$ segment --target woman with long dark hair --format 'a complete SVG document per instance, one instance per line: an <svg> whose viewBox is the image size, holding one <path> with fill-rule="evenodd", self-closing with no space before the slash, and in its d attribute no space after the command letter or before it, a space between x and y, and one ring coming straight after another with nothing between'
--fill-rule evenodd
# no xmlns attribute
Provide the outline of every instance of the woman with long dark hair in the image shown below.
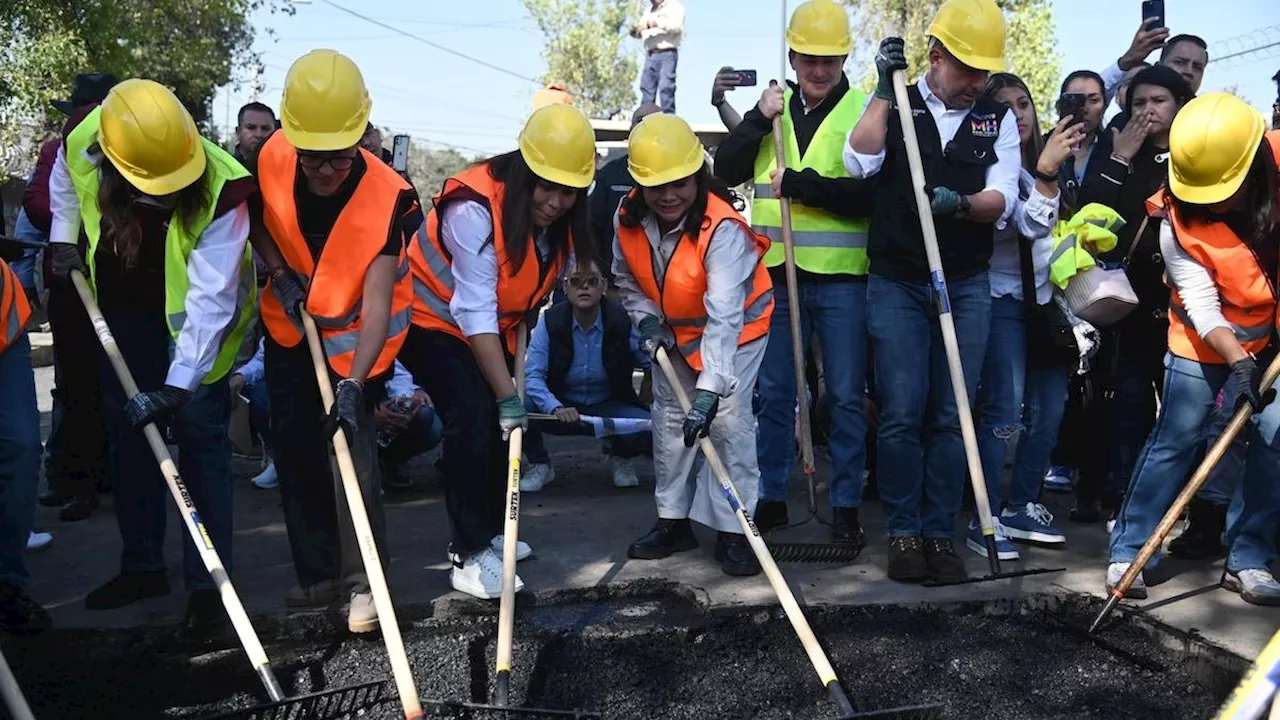
<svg viewBox="0 0 1280 720"><path fill-rule="evenodd" d="M115 85L100 106L86 106L71 116L51 179L51 269L56 280L67 283L71 270L83 270L142 393L128 399L105 356L102 363L102 402L112 453L115 510L123 543L120 575L87 595L86 604L91 609L118 608L144 598L166 595L170 590L162 551L169 500L159 469L140 429L148 423L166 423L179 449L179 469L217 549L228 567L232 557L232 480L227 379L252 312L256 287L250 252L246 245L250 224L246 200L257 191L254 181L233 157L199 135L191 117L174 94L156 82L134 79ZM185 585L191 592L187 621L196 627L222 618L221 601L192 543L184 540ZM82 261L76 244L82 222L89 246Z"/></svg>
<svg viewBox="0 0 1280 720"><path fill-rule="evenodd" d="M1058 544L1066 542L1063 534L1051 526L1052 516L1039 500L1040 489L1065 406L1070 358L1046 356L1043 338L1052 313L1058 313L1049 276L1053 243L1051 231L1058 219L1060 194L1058 176L1062 166L1085 136L1087 123L1070 116L1062 118L1041 147L1034 100L1022 79L1007 73L996 73L989 77L985 95L1009 106L1017 121L1023 158L1018 201L1009 220L997 223L989 272L992 298L991 325L977 400L979 419L978 442L993 515L996 520L996 547L1000 560L1019 560L1019 553L1009 539ZM988 551L977 521L971 522L965 545L985 558ZM1017 437L1019 443L1008 494L1004 492L1003 473L1008 445ZM1032 415L1033 422L1025 428L1022 421L1024 400Z"/></svg>
<svg viewBox="0 0 1280 720"><path fill-rule="evenodd" d="M1277 294L1280 259L1280 132L1266 132L1263 115L1232 95L1212 92L1189 102L1174 121L1169 135L1170 163L1168 183L1148 201L1154 217L1160 217L1160 246L1172 285L1162 401L1158 419L1140 455L1111 539L1107 589L1119 580L1170 505L1196 460L1198 441L1221 393L1221 412L1230 413L1247 403L1255 413L1246 430L1248 446L1242 485L1242 513L1227 527L1228 555L1221 585L1254 604L1280 605L1280 584L1267 567L1277 558L1276 532L1280 517L1280 484L1275 481L1280 462L1280 405L1273 404L1274 392L1264 393L1259 386L1263 370L1276 355L1279 324ZM1146 598L1141 575L1128 596Z"/></svg>
<svg viewBox="0 0 1280 720"><path fill-rule="evenodd" d="M690 519L717 529L716 559L728 575L753 575L761 571L731 507L706 467L694 474L698 438L709 436L737 487L747 513L754 514L758 494L759 474L752 409L752 393L763 357L773 308L773 287L762 259L770 244L767 238L752 231L728 200L727 189L713 187L702 145L687 123L674 115L647 116L629 135L629 169L638 186L627 195L617 213L613 271L623 303L642 336L642 346L651 354L664 347L693 407L685 413L665 373L654 371L652 415L658 521L650 532L629 547L628 556L634 559L658 559L697 547Z"/></svg>
<svg viewBox="0 0 1280 720"><path fill-rule="evenodd" d="M586 196L595 171L594 134L584 113L570 105L553 104L534 111L520 134L518 150L485 160L446 180L409 252L415 290L412 324L400 360L431 397L444 423L443 453L447 508L452 528L452 585L457 590L481 598L497 598L501 592L501 558L506 460L505 442L512 430L529 425L525 407L512 381L511 359L517 348L517 329L543 302L574 262L592 259ZM517 558L527 557L532 551L521 541ZM524 585L517 576L516 591Z"/></svg>

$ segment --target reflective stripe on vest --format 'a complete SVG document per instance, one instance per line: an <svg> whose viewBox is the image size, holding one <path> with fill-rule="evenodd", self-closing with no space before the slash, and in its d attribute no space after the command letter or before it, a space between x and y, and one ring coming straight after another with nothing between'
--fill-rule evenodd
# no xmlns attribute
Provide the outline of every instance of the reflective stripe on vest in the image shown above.
<svg viewBox="0 0 1280 720"><path fill-rule="evenodd" d="M357 342L363 327L364 286L370 267L381 257L389 233L401 233L402 217L397 216L403 194L411 189L406 182L377 159L361 149L366 168L350 198L342 208L317 259L299 226L296 198L297 152L279 132L266 142L259 154L258 171L264 209L263 218L289 268L310 282L304 307L315 321L330 369L340 376L350 376ZM407 253L402 246L396 261L387 333L369 374L377 377L390 371L403 342L414 300ZM265 294L261 309L264 326L275 342L285 347L296 347L304 337L302 326L287 315L276 292Z"/></svg>
<svg viewBox="0 0 1280 720"><path fill-rule="evenodd" d="M1253 326L1244 326L1229 322L1228 324L1236 339L1244 346L1260 341L1268 341L1275 330L1272 325L1265 323ZM1189 328L1194 327L1190 317L1180 303L1170 303L1170 317L1175 317Z"/></svg>
<svg viewBox="0 0 1280 720"><path fill-rule="evenodd" d="M164 259L165 304L166 322L175 343L186 320L186 298L189 287L188 259L203 233L213 221L221 191L227 182L249 176L248 172L229 154L208 140L200 138L208 166L202 178L209 201L191 221L175 219L167 224ZM100 163L106 161L101 154L93 154L89 151L98 141L101 108L95 108L66 137L65 160L79 203L84 232L88 240L87 262L90 285L96 295L96 254L101 235L101 212L97 200L100 181ZM211 370L202 380L202 384L213 384L230 373L253 315L257 288L251 248L246 242L242 255L236 307L227 325L222 329L219 350Z"/></svg>
<svg viewBox="0 0 1280 720"><path fill-rule="evenodd" d="M0 355L22 336L31 317L31 310L25 293L16 274L4 260L0 260Z"/></svg>
<svg viewBox="0 0 1280 720"><path fill-rule="evenodd" d="M866 250L869 224L866 219L850 219L797 203L791 203L791 218L796 264L800 269L820 274L866 274L869 266ZM792 89L785 92L782 122L787 167L795 170L812 169L827 178L850 178L843 162L843 150L848 132L856 125L865 103L865 95L860 91L850 88L821 123L801 158L791 116ZM752 228L772 239L772 246L763 258L767 267L783 264L785 254L781 232L781 207L772 190L770 174L777 167L775 146L770 135L760 143L755 162L755 196L751 211Z"/></svg>

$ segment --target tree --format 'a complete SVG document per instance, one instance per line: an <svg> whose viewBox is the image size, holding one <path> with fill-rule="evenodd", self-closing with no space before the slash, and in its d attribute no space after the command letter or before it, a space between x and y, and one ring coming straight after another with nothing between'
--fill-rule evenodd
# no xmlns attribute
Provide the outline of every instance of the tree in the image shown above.
<svg viewBox="0 0 1280 720"><path fill-rule="evenodd" d="M629 112L635 102L634 84L638 74L637 60L622 48L633 9L629 0L522 0L525 7L546 38L543 56L547 63L547 70L542 79L546 86L556 82L569 90L575 104L591 117L614 118Z"/></svg>
<svg viewBox="0 0 1280 720"><path fill-rule="evenodd" d="M1013 72L1027 84L1035 100L1042 129L1050 129L1056 116L1053 106L1058 94L1060 72L1050 0L996 0L1006 19L1006 56ZM843 0L851 9L855 56L872 57L882 37L901 36L907 40L908 76L919 76L928 66L926 33L943 0ZM868 69L862 76L862 84L868 91L875 86L875 67L868 63Z"/></svg>
<svg viewBox="0 0 1280 720"><path fill-rule="evenodd" d="M454 148L434 149L418 142L411 142L408 165L408 174L417 190L425 211L429 206L432 196L441 190L444 181L472 164L474 160L466 157Z"/></svg>

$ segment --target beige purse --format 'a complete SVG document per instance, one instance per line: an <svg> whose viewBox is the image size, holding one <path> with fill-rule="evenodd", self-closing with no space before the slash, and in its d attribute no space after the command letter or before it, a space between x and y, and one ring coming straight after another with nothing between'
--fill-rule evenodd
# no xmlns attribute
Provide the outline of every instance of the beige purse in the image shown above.
<svg viewBox="0 0 1280 720"><path fill-rule="evenodd" d="M1119 268L1105 269L1097 265L1071 278L1063 294L1073 314L1099 328L1104 328L1119 322L1140 304L1125 271L1131 257L1147 226L1149 215L1144 217L1123 263Z"/></svg>

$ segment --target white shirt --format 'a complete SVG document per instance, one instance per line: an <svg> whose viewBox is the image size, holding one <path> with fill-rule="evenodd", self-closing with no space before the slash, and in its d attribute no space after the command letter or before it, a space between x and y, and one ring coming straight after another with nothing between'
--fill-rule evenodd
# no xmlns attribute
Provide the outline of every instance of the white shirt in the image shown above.
<svg viewBox="0 0 1280 720"><path fill-rule="evenodd" d="M214 219L200 236L187 261L189 287L185 300L186 319L178 335L165 384L194 391L213 367L223 340L236 313L241 263L250 228L249 212L245 202ZM65 159L65 149L60 147L50 179L50 204L53 217L50 236L51 242L76 244L82 221L79 201ZM102 155L89 158L96 164L102 162Z"/></svg>
<svg viewBox="0 0 1280 720"><path fill-rule="evenodd" d="M738 340L744 325L744 307L759 261L754 242L737 223L720 223L713 234L704 259L708 288L703 300L707 316L701 343L702 369L695 388L714 392L723 397L731 395L738 388L739 380L734 374L734 359L738 349ZM617 238L618 218L615 213L614 224L615 232L612 270L625 308L636 326L647 314L664 320L662 309L642 291L628 265ZM662 234L651 213L642 224L653 251L655 277L661 286L669 262L684 231L682 222L672 231Z"/></svg>
<svg viewBox="0 0 1280 720"><path fill-rule="evenodd" d="M1164 260L1167 275L1175 286L1194 329L1202 339L1215 329L1222 327L1231 328L1221 310L1221 302L1216 282L1209 270L1192 258L1175 238L1171 225L1166 218L1161 224L1159 236L1160 249Z"/></svg>
<svg viewBox="0 0 1280 720"><path fill-rule="evenodd" d="M1011 217L1019 198L1018 185L1021 168L1021 150L1016 121L1010 109L1001 121L995 148L997 162L987 168L985 191L994 190L999 192L1005 197L1005 207L1000 219ZM943 148L953 140L972 108L948 109L929 87L923 75L916 85L935 121ZM886 154L884 149L873 155L859 153L853 150L846 138L843 150L844 165L853 178L866 178L876 175L882 168ZM874 96L868 99L868 104L873 100Z"/></svg>
<svg viewBox="0 0 1280 720"><path fill-rule="evenodd" d="M1115 94L1126 73L1118 67L1118 62L1114 62L1100 73L1104 83L1104 98L1107 104L1102 120L1101 127L1105 129L1115 117L1123 111Z"/></svg>
<svg viewBox="0 0 1280 720"><path fill-rule="evenodd" d="M678 0L666 0L655 10L650 3L650 9L642 15L638 23L645 51L678 49L681 43L684 25L684 8ZM654 27L646 27L649 21L654 21Z"/></svg>
<svg viewBox="0 0 1280 720"><path fill-rule="evenodd" d="M482 204L469 200L459 200L446 204L440 219L440 236L452 259L451 269L455 285L450 304L450 312L465 336L470 337L482 334L499 334L497 289L498 277L498 264L493 241L493 224L491 212ZM545 259L550 249L544 233L540 233L535 242L538 254ZM568 262L561 274L567 273L574 263ZM527 256L525 262L538 262L537 258Z"/></svg>
<svg viewBox="0 0 1280 720"><path fill-rule="evenodd" d="M1012 296L1020 301L1023 297L1019 245L1023 237L1032 239L1032 261L1037 304L1046 305L1052 297L1052 287L1049 281L1049 260L1053 251L1052 228L1057 224L1060 192L1048 199L1038 191L1033 177L1024 168L1020 173L1020 196L1011 218L996 223L989 275L992 297Z"/></svg>

